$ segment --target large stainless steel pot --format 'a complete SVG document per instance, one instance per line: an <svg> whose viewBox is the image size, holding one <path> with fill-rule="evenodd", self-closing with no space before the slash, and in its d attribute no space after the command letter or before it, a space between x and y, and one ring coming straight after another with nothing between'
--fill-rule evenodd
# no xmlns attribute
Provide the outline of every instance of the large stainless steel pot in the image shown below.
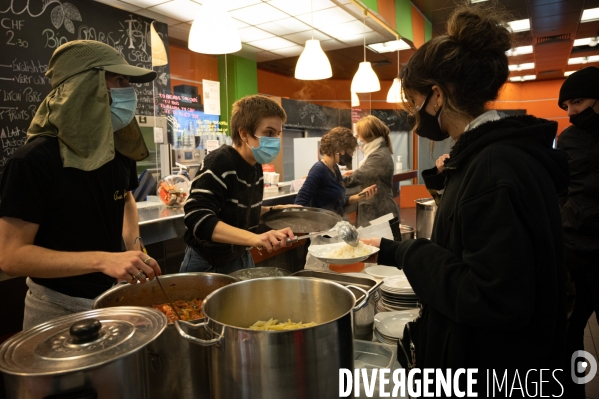
<svg viewBox="0 0 599 399"><path fill-rule="evenodd" d="M212 340L197 339L186 334L181 327L186 323L177 321L176 325L183 337L198 344L211 346L211 385L213 398L286 398L317 398L330 399L338 396L339 368L353 369L352 313L368 302L369 294L364 290L364 299L356 306L355 297L349 289L336 283L319 279L291 277L271 277L244 281L220 289L207 296L204 305L206 320L203 327L211 334ZM259 320L267 320L272 317L284 322L289 319L295 322L316 322L317 326L289 331L258 331L247 328Z"/></svg>
<svg viewBox="0 0 599 399"><path fill-rule="evenodd" d="M181 339L174 325L168 325L164 332L147 347L149 359L148 373L151 399L200 398L210 398L209 375L209 350L192 344L185 340ZM238 281L236 277L212 273L182 273L159 277L163 286L169 296L172 300L188 300L196 298L203 299L215 290ZM157 283L154 279L144 284L127 284L113 288L97 298L94 304L94 308L104 308L116 306L146 306L168 302ZM189 329L184 327L187 332L199 338L208 338L207 332L203 329Z"/></svg>
<svg viewBox="0 0 599 399"><path fill-rule="evenodd" d="M433 198L425 198L421 199L416 199L416 238L425 238L430 239L432 235L432 231L437 207Z"/></svg>
<svg viewBox="0 0 599 399"><path fill-rule="evenodd" d="M42 399L46 398L101 399L113 399L148 398L147 359L144 348L163 332L167 324L166 316L155 309L132 307L123 307L116 309L102 309L78 313L58 318L17 334L5 342L0 349L0 369L3 373L7 399Z"/></svg>

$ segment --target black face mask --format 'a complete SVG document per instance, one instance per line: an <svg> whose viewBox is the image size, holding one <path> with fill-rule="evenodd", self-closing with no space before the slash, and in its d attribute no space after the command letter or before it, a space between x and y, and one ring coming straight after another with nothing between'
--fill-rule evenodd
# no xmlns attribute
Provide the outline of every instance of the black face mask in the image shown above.
<svg viewBox="0 0 599 399"><path fill-rule="evenodd" d="M449 136L441 130L438 120L439 115L443 107L439 107L439 108L434 116L429 114L425 110L426 106L432 95L434 91L431 91L418 111L420 122L416 130L416 134L420 136L428 139L434 141L441 141L445 140Z"/></svg>
<svg viewBox="0 0 599 399"><path fill-rule="evenodd" d="M583 111L577 114L570 117L570 122L578 128L583 130L588 131L595 129L599 129L599 114L596 113L593 108L597 100L594 104Z"/></svg>

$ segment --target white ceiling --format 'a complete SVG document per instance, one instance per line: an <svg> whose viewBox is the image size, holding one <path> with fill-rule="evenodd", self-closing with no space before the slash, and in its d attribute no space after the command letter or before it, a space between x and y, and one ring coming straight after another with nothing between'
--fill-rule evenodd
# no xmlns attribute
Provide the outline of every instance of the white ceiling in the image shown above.
<svg viewBox="0 0 599 399"><path fill-rule="evenodd" d="M350 0L217 0L226 1L227 7L238 28L243 46L239 54L247 58L255 58L258 62L301 55L306 40L313 38L320 40L322 48L326 51L361 45L365 36L367 45L396 39L391 33L371 18L366 18L365 28L362 8L356 5ZM166 23L169 27L169 37L182 41L187 42L193 20L202 8L202 0L95 0L105 4Z"/></svg>

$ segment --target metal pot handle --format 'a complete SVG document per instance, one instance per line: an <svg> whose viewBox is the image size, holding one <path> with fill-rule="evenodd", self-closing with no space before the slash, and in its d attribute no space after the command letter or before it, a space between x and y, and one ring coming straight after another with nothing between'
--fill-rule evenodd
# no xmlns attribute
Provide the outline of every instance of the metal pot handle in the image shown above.
<svg viewBox="0 0 599 399"><path fill-rule="evenodd" d="M224 325L219 337L210 340L206 340L199 338L194 337L188 334L180 327L180 323L187 325L190 328L198 328L203 327L206 329L207 322L198 323L196 324L181 320L175 320L175 326L181 336L185 339L193 343L203 346L211 346L215 344L219 343L223 340L224 336L224 331L225 327Z"/></svg>
<svg viewBox="0 0 599 399"><path fill-rule="evenodd" d="M360 291L365 294L364 295L364 299L352 309L355 312L361 309L366 306L369 300L370 296L370 295L367 291L362 288L353 285L349 285L345 287L347 288L351 288L350 287Z"/></svg>

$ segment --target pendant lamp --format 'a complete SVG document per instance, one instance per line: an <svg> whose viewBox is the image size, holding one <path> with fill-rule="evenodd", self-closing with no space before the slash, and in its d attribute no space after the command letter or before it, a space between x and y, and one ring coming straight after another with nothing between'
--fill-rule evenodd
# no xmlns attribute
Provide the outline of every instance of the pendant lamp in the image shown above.
<svg viewBox="0 0 599 399"><path fill-rule="evenodd" d="M375 92L380 90L380 83L378 77L372 68L371 63L366 61L365 26L366 14L364 20L364 62L359 63L359 68L353 78L351 85L351 91L357 93L366 93Z"/></svg>
<svg viewBox="0 0 599 399"><path fill-rule="evenodd" d="M389 103L398 103L403 102L401 91L401 83L398 77L395 77L393 81L392 85L388 92L386 101ZM398 72L397 76L398 76L399 76L400 62L399 54L399 50L397 51L398 57Z"/></svg>
<svg viewBox="0 0 599 399"><path fill-rule="evenodd" d="M351 92L351 107L355 107L360 105L360 101L358 96L355 92Z"/></svg>
<svg viewBox="0 0 599 399"><path fill-rule="evenodd" d="M312 39L307 41L304 49L297 62L295 72L295 78L301 80L318 80L330 78L332 75L332 71L330 63L326 55L322 49L319 40L314 40L314 33L313 20L312 23ZM311 14L312 12L312 1L311 3Z"/></svg>
<svg viewBox="0 0 599 399"><path fill-rule="evenodd" d="M319 40L312 39L306 41L305 48L300 56L296 65L295 74L295 78L301 80L318 80L330 78L332 75L332 71L330 63L326 55L321 48Z"/></svg>
<svg viewBox="0 0 599 399"><path fill-rule="evenodd" d="M154 25L154 21L150 25L151 48L152 54L152 66L162 66L168 64L168 59L164 43L156 31Z"/></svg>
<svg viewBox="0 0 599 399"><path fill-rule="evenodd" d="M236 52L242 49L241 42L238 30L235 26L233 20L225 8L225 2L220 0L204 0L201 11L194 20L189 34L188 47L192 51L205 54L227 54Z"/></svg>

